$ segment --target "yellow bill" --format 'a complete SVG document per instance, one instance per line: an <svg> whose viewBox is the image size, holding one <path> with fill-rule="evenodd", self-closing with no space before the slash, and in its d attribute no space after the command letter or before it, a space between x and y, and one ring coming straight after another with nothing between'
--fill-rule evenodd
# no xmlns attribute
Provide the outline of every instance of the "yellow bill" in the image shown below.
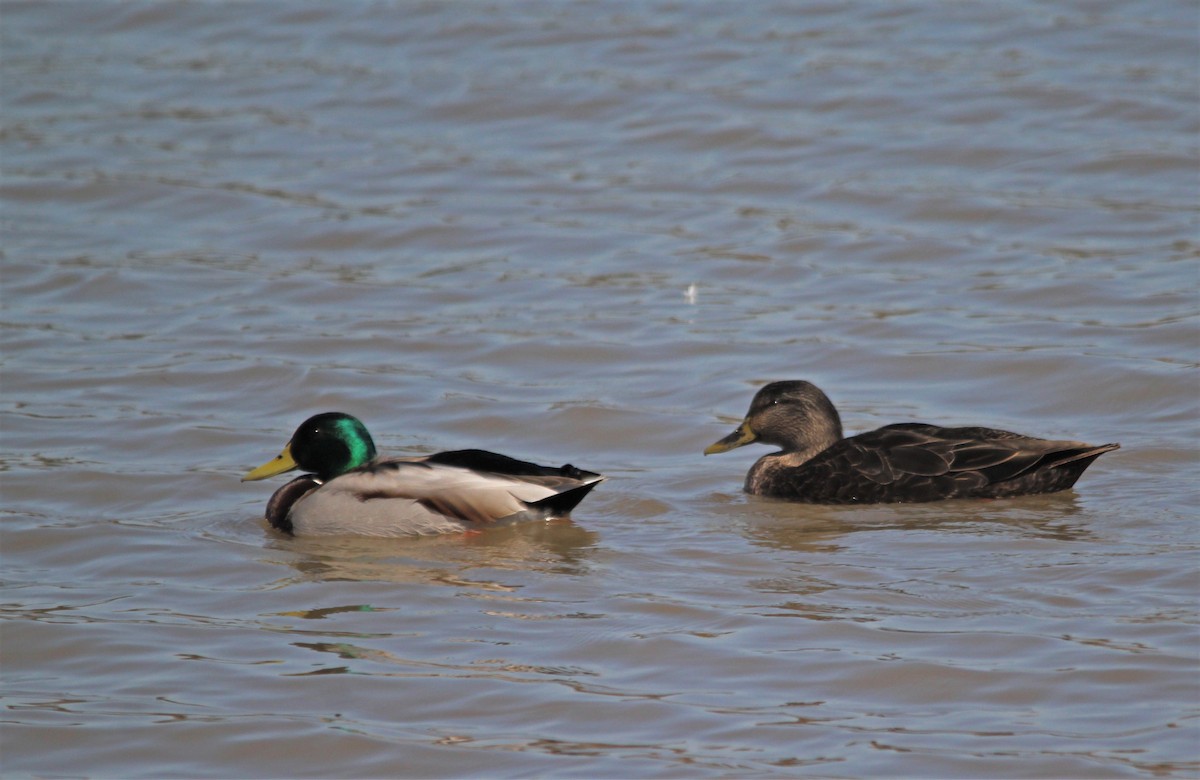
<svg viewBox="0 0 1200 780"><path fill-rule="evenodd" d="M731 434L708 446L704 451L704 455L722 453L753 442L757 439L757 435L750 426L748 420L744 420Z"/></svg>
<svg viewBox="0 0 1200 780"><path fill-rule="evenodd" d="M247 473L242 477L242 481L255 481L260 480L295 469L299 466L291 455L290 442L278 456L270 460Z"/></svg>

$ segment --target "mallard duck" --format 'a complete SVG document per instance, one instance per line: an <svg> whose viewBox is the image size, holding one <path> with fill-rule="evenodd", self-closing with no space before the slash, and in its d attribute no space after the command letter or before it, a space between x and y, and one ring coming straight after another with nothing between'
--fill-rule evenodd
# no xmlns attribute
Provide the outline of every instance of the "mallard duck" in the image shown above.
<svg viewBox="0 0 1200 780"><path fill-rule="evenodd" d="M758 390L742 423L731 434L704 449L705 455L724 452L756 441L781 447L781 451L762 456L749 471L743 487L747 493L803 502L824 504L924 502L955 498L996 498L1061 491L1070 488L1099 455L1120 448L1116 443L1095 446L1073 441L1051 441L979 426L951 428L919 423L893 424L845 439L838 412L823 391L807 381L778 381Z"/></svg>
<svg viewBox="0 0 1200 780"><path fill-rule="evenodd" d="M485 527L496 522L566 516L604 477L567 465L558 468L542 466L481 450L449 451L423 457L378 457L372 438L361 421L348 414L333 412L315 415L299 426L280 455L245 474L241 481L256 481L298 468L308 471L279 488L268 502L265 518L275 528L291 535L337 535L396 536L458 532Z"/></svg>

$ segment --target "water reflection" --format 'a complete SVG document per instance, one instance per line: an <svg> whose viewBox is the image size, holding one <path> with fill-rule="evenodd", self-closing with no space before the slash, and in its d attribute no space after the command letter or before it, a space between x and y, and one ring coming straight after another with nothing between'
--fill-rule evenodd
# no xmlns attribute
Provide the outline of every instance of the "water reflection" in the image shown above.
<svg viewBox="0 0 1200 780"><path fill-rule="evenodd" d="M393 652L347 643L332 643L326 642L298 643L293 646L321 653L330 653L340 660L365 661L414 669L410 673L390 672L382 676L431 676L438 677L448 675L475 677L499 677L505 679L513 679L513 675L526 675L568 678L572 680L577 676L596 677L599 673L577 666L554 666L513 663L499 659L478 659L468 663L435 662L404 657ZM317 671L285 675L290 676L305 676L313 674L344 673L355 673L342 666L335 669L325 668Z"/></svg>
<svg viewBox="0 0 1200 780"><path fill-rule="evenodd" d="M1015 533L1025 537L1064 541L1093 541L1099 538L1094 531L1071 520L1074 516L1087 517L1073 491L1049 495L985 501L967 500L919 504L874 505L855 507L798 504L765 498L748 496L744 505L731 504L730 510L738 519L746 537L754 543L791 551L832 553L844 548L834 540L845 534L868 531L938 531L989 535L997 533Z"/></svg>
<svg viewBox="0 0 1200 780"><path fill-rule="evenodd" d="M578 576L589 572L588 557L599 541L599 535L566 519L498 527L479 533L393 539L342 537L318 538L289 538L273 534L266 548L280 554L278 561L293 567L305 581L380 581L398 583L430 583L504 592L514 588L499 581L467 574L471 569L482 569L518 571L529 570Z"/></svg>

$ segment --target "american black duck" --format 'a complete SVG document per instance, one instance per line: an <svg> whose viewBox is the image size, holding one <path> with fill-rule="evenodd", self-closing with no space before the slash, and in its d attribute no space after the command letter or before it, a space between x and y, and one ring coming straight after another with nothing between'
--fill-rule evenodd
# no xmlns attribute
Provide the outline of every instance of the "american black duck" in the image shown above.
<svg viewBox="0 0 1200 780"><path fill-rule="evenodd" d="M1115 442L1098 446L1072 441L1052 441L985 427L947 427L918 423L899 423L844 439L839 413L821 389L806 381L777 381L760 388L742 422L734 432L706 448L705 455L724 452L756 441L783 448L759 459L747 474L743 489L748 493L801 502L826 504L924 502L958 498L998 498L1068 490L1099 455L1120 448Z"/></svg>

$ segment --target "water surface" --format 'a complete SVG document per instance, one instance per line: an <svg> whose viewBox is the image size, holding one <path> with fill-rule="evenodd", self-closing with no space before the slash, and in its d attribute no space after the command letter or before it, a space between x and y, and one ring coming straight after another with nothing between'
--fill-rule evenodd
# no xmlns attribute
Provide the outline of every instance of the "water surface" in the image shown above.
<svg viewBox="0 0 1200 780"><path fill-rule="evenodd" d="M1185 3L364 4L3 3L2 46L3 394L3 773L15 777L763 777L1190 777L1200 773L1197 488L1197 8ZM748 498L739 488L758 447L703 459L703 447L728 432L764 381L805 377L828 391L852 433L903 419L990 425L1048 437L1121 442L1066 493L1004 501L873 507L808 507ZM259 518L272 485L238 483L242 472L273 455L305 416L333 408L361 416L385 451L415 453L475 446L610 475L569 520L422 540L295 540L270 532Z"/></svg>

